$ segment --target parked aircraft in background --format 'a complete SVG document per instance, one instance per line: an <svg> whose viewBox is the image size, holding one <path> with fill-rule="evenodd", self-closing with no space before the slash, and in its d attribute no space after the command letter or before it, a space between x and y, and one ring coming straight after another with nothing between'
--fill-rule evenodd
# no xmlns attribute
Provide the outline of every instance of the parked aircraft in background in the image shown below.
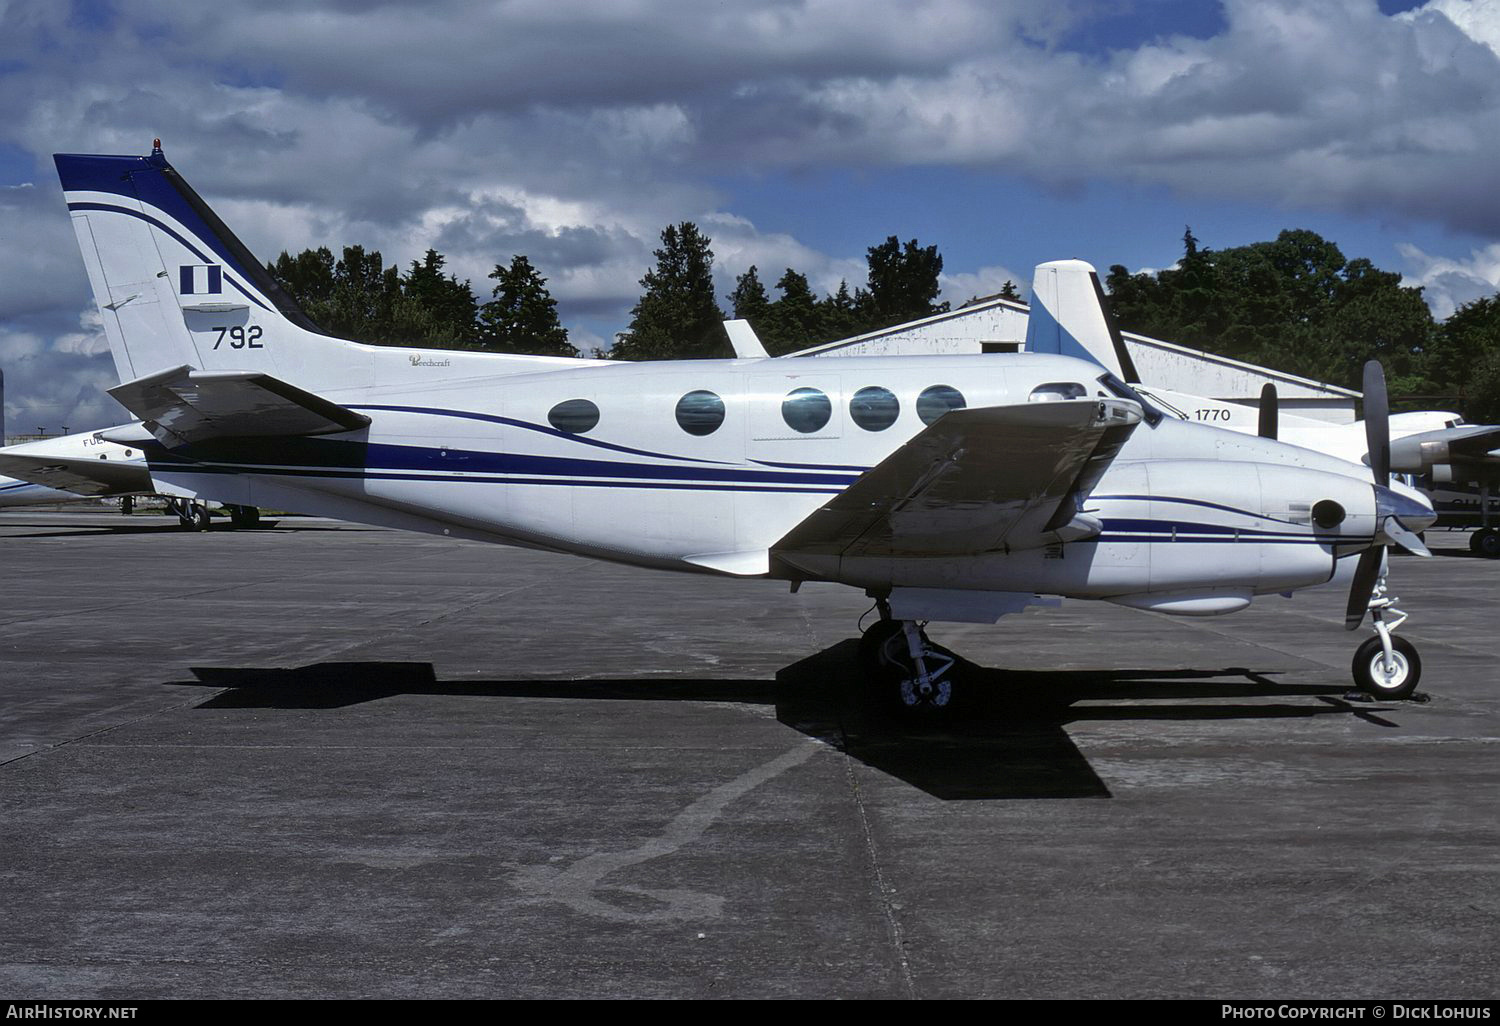
<svg viewBox="0 0 1500 1026"><path fill-rule="evenodd" d="M739 577L836 582L866 590L881 613L861 645L869 668L907 707L946 707L959 667L922 632L925 619L989 622L1053 595L1086 598L1181 615L1213 615L1245 608L1254 597L1320 585L1357 558L1348 614L1356 624L1373 610L1378 635L1361 647L1354 665L1360 685L1389 698L1409 695L1421 673L1415 646L1393 635L1380 583L1388 544L1426 553L1414 533L1431 524L1432 511L1420 494L1344 461L1294 446L1173 419L1095 362L1038 354L814 360L762 358L635 363L370 346L321 334L157 149L147 156L56 155L55 162L121 381L110 393L143 422L102 433L107 440L143 449L156 489L189 499L207 496L455 537L556 550L647 567Z"/></svg>
<svg viewBox="0 0 1500 1026"><path fill-rule="evenodd" d="M1165 389L1141 381L1119 331L1109 317L1094 268L1081 261L1058 261L1038 265L1028 323L1028 351L1066 353L1091 359L1128 382L1172 416L1241 432L1256 433L1369 466L1365 422L1339 424L1280 412L1274 389L1264 392L1260 408ZM1496 494L1500 492L1500 425L1467 425L1458 414L1444 411L1423 411L1389 415L1390 471L1409 476L1432 498L1438 516L1436 526L1477 527L1470 537L1470 550L1493 558L1500 557L1500 529L1491 526Z"/></svg>
<svg viewBox="0 0 1500 1026"><path fill-rule="evenodd" d="M86 432L31 441L0 449L0 472L11 476L0 478L0 508L82 501L102 498L155 495L156 491L142 448L109 441L99 432ZM168 498L168 507L186 527L204 531L210 524L209 504L192 499ZM254 526L260 519L256 508L230 505L224 507L235 526Z"/></svg>

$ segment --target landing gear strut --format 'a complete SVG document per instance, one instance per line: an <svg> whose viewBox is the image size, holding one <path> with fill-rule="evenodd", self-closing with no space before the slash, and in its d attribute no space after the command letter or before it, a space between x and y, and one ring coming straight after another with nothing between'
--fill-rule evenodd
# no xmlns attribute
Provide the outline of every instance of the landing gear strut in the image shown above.
<svg viewBox="0 0 1500 1026"><path fill-rule="evenodd" d="M883 686L894 685L894 701L903 710L945 710L953 700L956 657L930 641L921 625L914 621L894 619L885 596L876 596L876 604L882 618L866 630L861 640L859 652L861 663L870 679Z"/></svg>
<svg viewBox="0 0 1500 1026"><path fill-rule="evenodd" d="M188 499L168 498L166 502L168 509L178 516L182 528L189 530L206 531L210 528L210 515L207 507Z"/></svg>
<svg viewBox="0 0 1500 1026"><path fill-rule="evenodd" d="M1394 632L1409 616L1396 607L1397 597L1387 595L1386 577L1382 572L1370 598L1369 609L1376 635L1359 646L1352 662L1352 672L1356 683L1360 689L1378 698L1389 700L1407 699L1414 693L1421 676L1422 666L1416 647L1408 639L1395 637Z"/></svg>

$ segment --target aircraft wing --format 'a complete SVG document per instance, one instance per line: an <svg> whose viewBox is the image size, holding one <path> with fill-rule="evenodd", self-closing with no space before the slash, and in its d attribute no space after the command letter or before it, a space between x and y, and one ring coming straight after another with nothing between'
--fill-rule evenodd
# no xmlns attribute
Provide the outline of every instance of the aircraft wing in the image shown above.
<svg viewBox="0 0 1500 1026"><path fill-rule="evenodd" d="M771 549L773 555L797 567L800 557L919 556L960 555L1038 547L1066 537L1078 538L1097 533L1098 525L1078 508L1143 416L1139 404L1123 399L1089 399L957 410L943 416L794 528Z"/></svg>
<svg viewBox="0 0 1500 1026"><path fill-rule="evenodd" d="M26 445L0 450L0 473L28 482L85 496L105 496L150 493L154 490L147 467L141 462L65 456L40 452L26 452Z"/></svg>
<svg viewBox="0 0 1500 1026"><path fill-rule="evenodd" d="M226 437L279 437L324 434L353 430L370 424L369 418L259 371L200 371L184 366L133 380L108 390L109 394L134 414L165 444L174 445Z"/></svg>

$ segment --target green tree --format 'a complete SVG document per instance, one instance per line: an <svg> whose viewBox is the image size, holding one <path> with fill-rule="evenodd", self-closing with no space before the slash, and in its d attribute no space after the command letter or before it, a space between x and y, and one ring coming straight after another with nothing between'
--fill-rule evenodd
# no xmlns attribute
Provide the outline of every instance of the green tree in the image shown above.
<svg viewBox="0 0 1500 1026"><path fill-rule="evenodd" d="M764 326L770 304L765 288L758 276L757 265L751 265L747 271L737 277L735 290L728 296L735 319L742 319L751 322L752 327L759 329Z"/></svg>
<svg viewBox="0 0 1500 1026"><path fill-rule="evenodd" d="M903 245L894 234L880 245L871 247L867 250L869 300L875 322L872 327L882 327L924 317L948 310L948 303L937 304L936 299L941 290L939 279L944 263L935 246L921 247L914 238Z"/></svg>
<svg viewBox="0 0 1500 1026"><path fill-rule="evenodd" d="M476 302L469 281L459 282L455 276L442 274L445 257L430 247L421 262L413 261L402 283L402 293L409 309L398 312L398 318L405 317L409 321L402 334L416 344L471 344L477 339Z"/></svg>
<svg viewBox="0 0 1500 1026"><path fill-rule="evenodd" d="M1500 296L1492 296L1468 303L1456 310L1440 328L1440 340L1430 364L1431 376L1438 382L1435 391L1461 396L1460 411L1468 421L1475 423L1500 423Z"/></svg>
<svg viewBox="0 0 1500 1026"><path fill-rule="evenodd" d="M632 311L632 320L626 332L620 335L613 349L617 358L642 360L726 357L732 354L722 322L725 318L713 292L711 239L703 235L691 221L665 228L661 235L663 246L654 251L657 265L640 280L644 293Z"/></svg>
<svg viewBox="0 0 1500 1026"><path fill-rule="evenodd" d="M796 351L825 341L823 314L806 276L788 267L776 284L780 297L769 306L767 336L763 339L771 355Z"/></svg>
<svg viewBox="0 0 1500 1026"><path fill-rule="evenodd" d="M509 267L497 264L489 277L498 281L492 291L493 299L480 309L480 343L483 348L498 351L543 355L577 357L579 351L568 342L567 330L559 322L555 301L546 287L546 281L524 255L514 255Z"/></svg>
<svg viewBox="0 0 1500 1026"><path fill-rule="evenodd" d="M869 295L864 289L858 289L851 295L846 281L841 279L838 290L819 303L822 327L822 341L834 341L862 334L866 329L870 306Z"/></svg>
<svg viewBox="0 0 1500 1026"><path fill-rule="evenodd" d="M1184 255L1176 267L1153 274L1130 275L1121 265L1112 266L1106 279L1113 311L1123 329L1358 389L1364 362L1374 356L1385 362L1393 393L1426 389L1434 326L1420 289L1403 286L1399 275L1376 268L1368 259L1347 260L1335 244L1307 230L1283 230L1275 240L1216 251L1201 247L1189 228L1184 235Z"/></svg>

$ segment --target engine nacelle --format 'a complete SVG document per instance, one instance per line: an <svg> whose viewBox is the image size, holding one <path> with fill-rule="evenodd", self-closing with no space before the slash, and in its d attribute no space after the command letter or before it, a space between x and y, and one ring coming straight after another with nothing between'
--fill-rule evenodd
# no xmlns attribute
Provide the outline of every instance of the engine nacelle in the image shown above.
<svg viewBox="0 0 1500 1026"><path fill-rule="evenodd" d="M1109 597L1130 605L1183 615L1215 615L1241 607L1251 595L1286 591L1324 583L1333 575L1335 556L1365 548L1372 542L1376 524L1375 493L1369 480L1305 467L1264 463L1187 460L1157 461L1142 465L1148 480L1145 524L1152 542L1174 542L1151 545L1148 591Z"/></svg>

